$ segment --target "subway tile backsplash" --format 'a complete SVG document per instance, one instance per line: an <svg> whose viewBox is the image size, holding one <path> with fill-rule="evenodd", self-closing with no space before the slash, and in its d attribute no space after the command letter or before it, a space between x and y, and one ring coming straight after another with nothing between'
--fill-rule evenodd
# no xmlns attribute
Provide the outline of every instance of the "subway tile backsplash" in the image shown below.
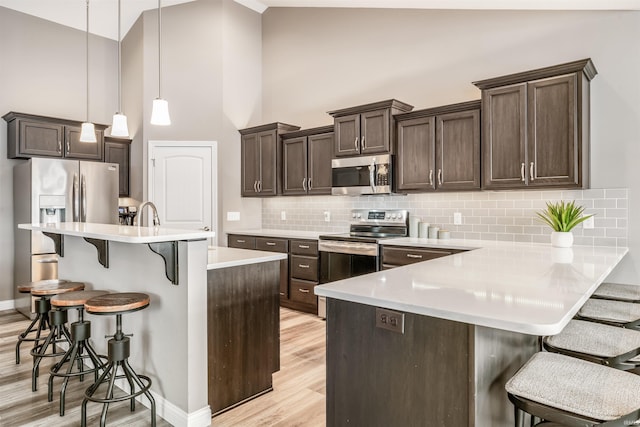
<svg viewBox="0 0 640 427"><path fill-rule="evenodd" d="M581 224L573 230L574 244L594 246L627 246L628 202L628 190L623 188L608 189L530 191L470 192L375 196L313 196L264 198L262 208L262 227L272 229L313 230L324 232L348 232L351 210L358 208L384 208L407 209L411 216L419 216L421 220L451 231L451 238L548 243L551 230L537 219L535 212L544 208L546 201L575 200L577 204L584 206L586 213L595 214L595 228L584 230ZM462 213L462 225L453 225L453 212ZM323 221L325 211L330 212L330 222ZM281 219L281 211L286 211L286 220Z"/></svg>

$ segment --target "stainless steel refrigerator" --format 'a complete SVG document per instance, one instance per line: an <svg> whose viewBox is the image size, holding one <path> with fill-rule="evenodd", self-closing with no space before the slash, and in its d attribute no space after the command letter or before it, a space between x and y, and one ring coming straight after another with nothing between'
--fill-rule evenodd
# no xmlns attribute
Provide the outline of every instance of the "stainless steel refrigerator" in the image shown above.
<svg viewBox="0 0 640 427"><path fill-rule="evenodd" d="M39 232L18 229L16 224L29 223L87 222L110 224L118 224L118 164L60 159L32 158L14 167L14 232L15 259L14 264L14 297L17 310L28 316L32 313L29 295L22 294L17 291L17 285L34 281L57 278L57 257L52 239Z"/></svg>

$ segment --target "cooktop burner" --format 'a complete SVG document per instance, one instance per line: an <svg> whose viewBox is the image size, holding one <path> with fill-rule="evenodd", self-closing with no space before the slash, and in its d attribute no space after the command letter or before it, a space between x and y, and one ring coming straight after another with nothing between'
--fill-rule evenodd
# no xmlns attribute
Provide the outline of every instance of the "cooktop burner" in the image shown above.
<svg viewBox="0 0 640 427"><path fill-rule="evenodd" d="M380 239L391 238L404 237L408 235L408 212L405 210L380 210L356 209L351 211L352 220L349 233L319 236L319 240L327 240L350 241L377 243Z"/></svg>

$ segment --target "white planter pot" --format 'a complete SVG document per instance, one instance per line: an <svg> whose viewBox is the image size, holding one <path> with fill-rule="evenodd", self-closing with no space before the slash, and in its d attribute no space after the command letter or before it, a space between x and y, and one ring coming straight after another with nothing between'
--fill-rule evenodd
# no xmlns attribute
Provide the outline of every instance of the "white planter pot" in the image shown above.
<svg viewBox="0 0 640 427"><path fill-rule="evenodd" d="M573 234L570 232L561 232L553 231L551 234L551 243L553 247L562 248L570 248L573 243Z"/></svg>

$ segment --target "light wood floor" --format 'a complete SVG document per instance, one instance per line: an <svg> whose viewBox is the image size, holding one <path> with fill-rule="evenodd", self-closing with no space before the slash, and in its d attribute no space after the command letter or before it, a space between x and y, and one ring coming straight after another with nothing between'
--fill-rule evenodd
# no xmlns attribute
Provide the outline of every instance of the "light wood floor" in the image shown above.
<svg viewBox="0 0 640 427"><path fill-rule="evenodd" d="M317 427L325 425L325 323L316 316L281 308L281 370L273 375L273 391L217 416L212 419L212 426L308 426ZM80 408L84 386L78 387L78 380L70 381L67 392L65 417L58 416L59 382L54 383L54 402L47 402L47 373L51 362L42 365L38 391L31 393L31 358L29 354L29 342L21 347L22 364L15 365L15 350L16 338L28 325L26 318L15 311L2 311L0 315L0 426L79 426ZM145 426L149 424L149 410L139 403L132 414L125 403L110 405L107 422L107 426ZM100 405L90 403L88 407L88 426L98 425ZM169 426L164 420L158 418L158 426Z"/></svg>

